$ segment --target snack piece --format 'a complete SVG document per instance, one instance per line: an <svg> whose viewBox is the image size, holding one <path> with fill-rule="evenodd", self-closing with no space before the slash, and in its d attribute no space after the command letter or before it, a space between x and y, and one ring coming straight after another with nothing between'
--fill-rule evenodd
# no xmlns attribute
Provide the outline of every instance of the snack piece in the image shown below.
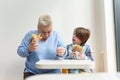
<svg viewBox="0 0 120 80"><path fill-rule="evenodd" d="M62 74L67 74L68 73L68 69L62 69Z"/></svg>
<svg viewBox="0 0 120 80"><path fill-rule="evenodd" d="M32 34L31 43L33 44L37 44L38 43L40 39L41 39L43 38L39 35L41 34Z"/></svg>
<svg viewBox="0 0 120 80"><path fill-rule="evenodd" d="M73 45L72 52L74 52L79 51L77 52L81 53L83 49L80 45Z"/></svg>

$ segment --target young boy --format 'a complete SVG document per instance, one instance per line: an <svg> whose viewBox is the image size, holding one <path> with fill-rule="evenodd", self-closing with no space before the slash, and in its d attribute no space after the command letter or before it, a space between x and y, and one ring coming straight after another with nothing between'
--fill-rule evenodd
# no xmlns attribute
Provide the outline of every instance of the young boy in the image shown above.
<svg viewBox="0 0 120 80"><path fill-rule="evenodd" d="M88 60L94 61L91 50L89 46L89 45L84 44L87 42L87 41L90 35L90 31L88 29L81 27L77 27L74 31L73 33L72 44L67 45L67 50L68 54L66 58L67 59L83 60L90 59ZM87 72L91 72L91 69L68 69L68 73L76 73ZM83 48L81 53L77 52L73 52L72 50L74 45L78 45L82 47Z"/></svg>

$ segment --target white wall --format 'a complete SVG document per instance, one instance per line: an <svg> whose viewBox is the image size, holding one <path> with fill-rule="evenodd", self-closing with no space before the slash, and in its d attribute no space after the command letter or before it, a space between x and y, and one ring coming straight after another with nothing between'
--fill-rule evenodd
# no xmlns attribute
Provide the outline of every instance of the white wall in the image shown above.
<svg viewBox="0 0 120 80"><path fill-rule="evenodd" d="M96 31L96 24L99 25L95 20L97 19L97 20L99 19L95 17L95 7L98 6L93 3L96 1L92 0L0 0L0 42L1 46L0 48L1 52L0 61L1 66L0 67L1 71L0 76L0 80L22 80L22 75L24 67L24 64L25 58L22 58L17 55L17 48L25 34L27 32L32 29L36 29L38 27L36 27L39 15L44 14L42 13L47 13L51 15L53 19L53 28L59 32L59 33L62 37L62 38L66 45L67 44L71 42L72 33L74 28L78 26L83 26L89 28L91 31L91 36L88 42L93 50L93 54L95 55L96 63L98 63L99 60L98 57L99 54L97 50L101 50L102 49L99 47L99 43L103 43L101 42L100 42L98 36L96 39L96 32L98 32L99 30ZM99 65L100 64L96 64L96 71L100 71L101 70ZM102 32L102 29L101 28L97 28L100 29ZM98 48L100 48L101 49L95 49Z"/></svg>

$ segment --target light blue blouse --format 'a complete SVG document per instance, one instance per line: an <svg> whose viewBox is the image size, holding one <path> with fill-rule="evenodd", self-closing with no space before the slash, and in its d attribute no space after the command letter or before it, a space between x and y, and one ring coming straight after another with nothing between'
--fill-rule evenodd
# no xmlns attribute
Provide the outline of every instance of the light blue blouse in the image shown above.
<svg viewBox="0 0 120 80"><path fill-rule="evenodd" d="M58 59L58 56L56 54L56 48L59 47L65 47L62 40L59 35L58 35L56 31L52 31L50 35L46 41L44 42L43 43L40 39L38 49L30 53L28 51L28 45L29 45L32 34L36 34L40 33L36 30L33 31L31 31L26 34L18 48L17 52L19 56L24 57L26 57L25 68L25 72L30 72L34 74L50 73L60 73L60 70L56 69L36 69L35 67L35 63L40 60L49 59ZM62 57L65 57L67 52L66 52L64 56Z"/></svg>

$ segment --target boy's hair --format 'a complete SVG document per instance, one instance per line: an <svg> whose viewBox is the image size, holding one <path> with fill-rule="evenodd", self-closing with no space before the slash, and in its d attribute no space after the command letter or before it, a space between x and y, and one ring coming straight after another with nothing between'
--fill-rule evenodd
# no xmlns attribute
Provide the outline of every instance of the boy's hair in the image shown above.
<svg viewBox="0 0 120 80"><path fill-rule="evenodd" d="M52 23L51 17L47 14L43 15L42 14L39 18L38 22L38 26L41 26L46 27L51 25Z"/></svg>
<svg viewBox="0 0 120 80"><path fill-rule="evenodd" d="M76 29L75 27L74 34L75 35L77 35L75 36L81 40L81 44L79 45L84 45L87 41L90 35L90 30L82 27L77 27Z"/></svg>

